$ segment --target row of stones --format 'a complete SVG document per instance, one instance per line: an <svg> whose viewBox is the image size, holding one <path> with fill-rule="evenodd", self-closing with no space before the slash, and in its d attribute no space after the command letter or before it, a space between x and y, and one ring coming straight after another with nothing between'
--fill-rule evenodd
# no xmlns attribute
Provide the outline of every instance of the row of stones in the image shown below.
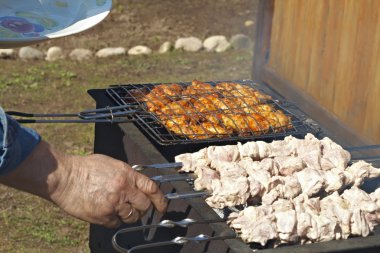
<svg viewBox="0 0 380 253"><path fill-rule="evenodd" d="M166 53L174 49L177 50L182 50L190 52L197 52L201 50L212 52L223 52L232 48L235 49L243 49L252 48L252 40L247 36L242 34L238 34L231 37L232 38L228 41L226 37L221 35L209 37L203 41L198 38L194 37L180 38L175 41L174 45L168 41L161 45L157 52L160 53ZM94 55L98 58L104 58L128 54L129 55L147 55L153 53L153 50L146 46L139 45L127 50L122 47L109 47L101 49L94 54L91 50L82 48L77 48L71 51L68 56L72 60L81 61L91 59ZM18 57L23 60L29 60L44 59L48 61L56 61L67 57L66 56L61 47L53 46L48 49L46 53L32 47L22 47L18 52ZM0 58L7 59L12 58L16 58L16 51L13 49L0 49Z"/></svg>

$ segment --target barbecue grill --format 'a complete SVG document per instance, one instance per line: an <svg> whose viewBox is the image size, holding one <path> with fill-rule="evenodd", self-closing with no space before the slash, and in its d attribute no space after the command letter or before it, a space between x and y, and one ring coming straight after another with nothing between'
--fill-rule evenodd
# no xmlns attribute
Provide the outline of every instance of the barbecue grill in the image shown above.
<svg viewBox="0 0 380 253"><path fill-rule="evenodd" d="M112 239L119 230L124 228L132 230L127 233L122 233L116 236L117 243L121 248L128 249L135 247L132 252L252 252L252 247L257 249L258 245L248 245L236 237L234 233L225 222L221 221L221 213L214 210L207 205L203 198L191 198L187 199L170 199L168 211L164 214L160 214L153 211L147 214L141 222L116 229L109 229L96 225L90 225L90 247L92 252L114 252L115 250L112 245ZM174 156L181 153L196 151L203 147L208 146L215 141L194 142L194 143L163 145L152 134L145 130L141 124L136 121L134 123L112 124L97 123L95 129L95 152L106 154L125 161L132 165L145 164L161 164L173 162ZM334 241L304 245L292 245L279 248L265 248L260 250L264 252L341 252L345 251L356 252L377 252L380 246L380 232L377 228L374 235L364 238L351 238L347 240ZM307 115L297 109L298 115L293 109L292 112L295 118L300 118L314 129L318 129L316 135L320 138L324 136L334 136L337 141L345 146L352 145L328 130L334 130L337 123L331 121L329 125L323 126L316 123ZM95 100L99 109L108 106L118 104L116 98L110 95L110 89L101 90L90 90L89 93ZM175 181L160 184L160 188L164 193L189 192L193 191L192 185L185 181ZM191 219L198 222L188 226L176 226L169 228L163 226L152 229L140 229L142 225L155 225L164 220L180 222L185 219ZM141 172L150 177L164 175L177 174L176 169L156 169L150 168ZM284 99L270 87L262 83L257 86L274 98ZM217 144L237 143L233 140L217 141ZM125 89L124 85L110 86L111 90L120 88ZM146 243L156 243L154 247L145 248ZM364 187L376 187L378 182L373 183ZM180 236L178 244L172 240ZM215 238L219 240L209 240L209 237ZM281 135L276 138L285 136Z"/></svg>
<svg viewBox="0 0 380 253"><path fill-rule="evenodd" d="M358 91L364 87L370 88L376 78L369 74L377 60L367 56L372 54L375 58L378 48L367 42L371 30L364 29L358 24L371 24L374 32L378 24L374 14L366 16L362 8L352 8L357 2L330 1L316 7L316 1L300 1L296 3L288 3L284 1L261 0L258 13L253 76L258 81L257 87L274 98L276 105L290 115L297 129L300 123L301 131L294 133L270 133L277 136L254 136L254 139L270 140L283 137L288 134L294 134L300 137L307 131L314 132L320 139L326 135L344 147L369 144L363 137L366 131L354 132L342 123L331 113L320 106L321 101L331 111L331 99L336 99L340 106L337 115L345 115L348 107L349 115L344 118L346 124L363 120L353 109L357 98L367 98L365 94L349 94L352 101L348 104L347 93L339 93L341 88ZM133 124L112 124L97 123L95 130L95 152L106 154L133 164L159 164L172 162L175 155L187 152L193 152L211 144L224 145L238 140L235 136L228 140L218 140L211 138L207 141L196 141L172 135L154 123L155 118L143 118L137 121ZM129 249L134 246L169 241L177 237L200 239L210 236L231 238L198 243L177 244L143 249L137 252L252 252L251 246L244 243L238 238L233 238L234 232L223 222L211 222L171 228L156 228L152 230L135 230L117 237L120 246ZM166 214L150 213L139 223L126 226L124 228L134 228L147 224L157 224L164 219L179 222L185 218L197 221L213 221L220 220L221 216L208 206L202 198L171 200ZM378 227L373 235L363 238L357 238L304 245L290 245L274 249L260 249L264 252L380 252L380 232ZM130 91L125 85L118 85L106 90L93 90L88 93L96 100L98 109L114 105L124 105ZM119 229L108 229L95 225L90 226L90 245L92 252L113 252L112 238ZM192 185L184 181L160 184L162 191L166 193L185 192L192 191ZM337 27L347 20L340 17L355 21L360 32L352 33L345 28L336 34ZM176 169L149 169L142 172L151 177L159 175L176 174ZM360 66L348 64L350 51L355 46L357 50L353 50L355 55L365 56L358 61ZM347 38L356 38L355 44L344 44ZM321 85L326 83L331 86L325 91L321 90ZM356 70L362 74L351 75L345 71ZM376 104L372 103L367 106L375 108L372 112L376 113ZM373 10L373 5L360 3L364 6ZM284 10L288 12L278 11L274 17L275 2L277 10ZM378 186L376 182L363 187ZM310 95L314 95L319 101L313 100ZM343 86L347 82L353 87ZM363 58L371 59L368 64ZM364 47L374 51L369 53ZM348 57L340 59L343 54ZM345 12L341 12L343 4ZM339 84L333 84L339 79ZM330 96L333 91L336 96ZM297 105L288 107L293 103ZM335 69L339 65L340 70Z"/></svg>

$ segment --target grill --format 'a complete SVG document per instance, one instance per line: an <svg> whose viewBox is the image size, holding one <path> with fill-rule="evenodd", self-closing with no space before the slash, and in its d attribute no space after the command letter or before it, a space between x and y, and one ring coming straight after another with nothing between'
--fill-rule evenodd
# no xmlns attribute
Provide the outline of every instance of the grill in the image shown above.
<svg viewBox="0 0 380 253"><path fill-rule="evenodd" d="M311 120L307 118L303 112L293 104L271 97L267 97L259 102L255 105L249 104L242 99L248 99L236 89L231 91L222 91L219 89L198 89L196 95L192 94L185 95L176 93L171 95L165 94L156 98L162 103L159 99L166 99L168 103L173 103L180 108L180 112L175 114L171 113L173 109L169 107L169 112L152 112L148 109L147 104L155 106L155 101L151 100L143 101L142 98L153 91L162 84L157 83L153 84L141 84L119 85L108 88L106 92L118 106L122 106L126 112L132 109L137 111L128 115L135 120L136 124L157 143L161 145L170 145L196 143L212 143L230 141L259 140L271 140L281 138L288 135L301 136L307 133L317 133L318 130ZM283 112L286 117L290 119L290 123L283 125L278 124L279 120L274 118L274 122L265 121L259 122L248 114L245 114L243 124L248 124L246 120L254 120L254 123L258 125L258 129L249 129L245 131L238 126L235 118L239 111L253 111L253 115L263 115L254 107L267 105L271 110ZM221 83L229 85L237 84L244 88L252 88L264 95L268 93L251 80L236 80L234 81L222 81L204 82L205 85L209 84L212 87L217 87ZM207 96L217 96L223 108L212 109L205 107L200 108L192 103L186 108L178 102L183 101L195 100L200 98L205 98L204 102L214 104ZM218 115L224 115L226 120L237 129L236 131L226 133L228 129L225 124L218 117ZM192 125L188 122L180 126L177 120L180 116L196 122ZM213 118L214 122L207 122L211 130L207 130L204 126L203 120L209 117ZM188 82L175 83L184 89L193 86ZM222 103L222 99L230 100L235 99L233 104ZM184 128L191 132L186 134ZM171 129L167 128L169 123L172 127ZM264 128L263 123L269 126ZM163 118L167 123L165 126ZM173 129L177 130L174 134ZM240 104L236 103L237 100Z"/></svg>
<svg viewBox="0 0 380 253"><path fill-rule="evenodd" d="M243 243L234 233L225 222L209 222L213 221L220 221L222 215L208 206L202 198L191 198L189 199L176 199L170 200L168 210L165 214L160 214L153 211L145 216L141 222L120 228L132 229L132 231L117 237L118 243L121 247L129 249L136 246L141 248L133 252L220 252L252 252L252 248L261 248L256 245ZM95 130L95 152L105 154L126 161L130 164L152 164L172 162L175 155L185 152L193 152L202 147L210 145L209 141L203 142L188 140L188 144L179 139L181 145L160 145L152 135L147 133L145 124L136 122L118 125L112 124L97 123ZM334 241L304 245L291 245L278 248L265 248L258 251L263 252L378 252L380 245L380 232L378 227L374 234L365 238L351 238L347 240ZM90 246L92 252L115 252L111 242L113 237L118 230L108 229L95 225L90 226ZM111 91L123 89L126 93L117 93L119 97L125 100L125 96L134 88L122 85L117 85L105 90L93 90L88 92L96 100L98 109L115 104L115 97L109 95ZM184 181L175 181L160 184L161 190L165 193L177 193L193 191L192 185ZM172 228L162 227L156 227L152 229L134 229L142 225L157 224L163 220L168 220L180 222L185 219L190 219L196 221L194 225L184 226L176 226ZM324 136L333 136L326 127L320 126L302 113L303 118L302 122L307 122L313 129L318 129L316 136L320 138ZM150 177L163 175L176 174L176 169L147 169L142 172ZM266 85L258 84L260 89L275 98L282 98ZM170 241L178 237L183 237L190 243L182 244L170 243L164 246L162 242ZM147 243L158 243L152 248L139 247ZM218 144L231 143L231 140L218 141ZM366 188L377 187L378 182L372 183ZM208 240L209 237L215 237L220 240ZM195 243L191 241L206 241L203 243ZM338 142L345 146L344 139ZM137 85L138 89L147 85ZM278 138L286 134L280 132ZM299 120L300 115L294 114Z"/></svg>

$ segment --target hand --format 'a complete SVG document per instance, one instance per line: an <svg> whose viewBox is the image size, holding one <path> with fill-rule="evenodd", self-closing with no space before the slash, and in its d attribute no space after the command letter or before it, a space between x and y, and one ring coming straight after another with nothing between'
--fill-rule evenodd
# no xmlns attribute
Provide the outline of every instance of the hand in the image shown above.
<svg viewBox="0 0 380 253"><path fill-rule="evenodd" d="M86 157L72 157L71 162L71 171L66 180L60 186L52 196L53 201L65 211L74 216L92 223L99 224L109 227L117 227L123 222L128 223L135 222L142 217L151 206L153 204L156 209L161 212L165 211L166 205L166 200L156 184L147 177L135 171L127 164L103 155L90 155Z"/></svg>
<svg viewBox="0 0 380 253"><path fill-rule="evenodd" d="M108 227L118 227L122 222L129 223L137 221L153 205L159 212L164 212L167 204L166 200L156 184L147 177L133 170L128 164L103 155L91 155L84 157L66 155L54 150L50 145L42 141L21 165L14 171L0 178L0 182L8 185L40 196L54 202L69 214L83 220Z"/></svg>

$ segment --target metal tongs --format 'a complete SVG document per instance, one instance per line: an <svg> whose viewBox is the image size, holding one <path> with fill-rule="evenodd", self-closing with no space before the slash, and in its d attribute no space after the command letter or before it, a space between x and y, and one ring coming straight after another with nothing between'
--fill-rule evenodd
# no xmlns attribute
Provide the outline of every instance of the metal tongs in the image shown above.
<svg viewBox="0 0 380 253"><path fill-rule="evenodd" d="M156 247L172 245L183 245L192 242L198 243L215 240L221 240L237 238L235 233L226 235L212 236L202 234L192 237L176 237L169 241L149 243L138 245L127 249L120 246L117 241L117 237L121 234L137 231L141 231L146 229L163 228L173 228L177 226L185 228L192 225L199 224L206 224L222 222L226 222L226 219L203 220L199 221L190 218L186 218L179 221L163 220L157 224L137 226L118 230L112 237L112 244L115 250L122 253L130 253L138 250Z"/></svg>
<svg viewBox="0 0 380 253"><path fill-rule="evenodd" d="M20 123L124 123L134 121L134 119L130 116L142 111L135 105L121 105L123 106L106 107L97 109L93 109L82 111L78 113L59 114L55 113L49 114L43 114L29 113L14 111L7 111L6 113L14 117ZM43 118L55 118L53 119L41 119ZM71 119L75 117L78 119Z"/></svg>

